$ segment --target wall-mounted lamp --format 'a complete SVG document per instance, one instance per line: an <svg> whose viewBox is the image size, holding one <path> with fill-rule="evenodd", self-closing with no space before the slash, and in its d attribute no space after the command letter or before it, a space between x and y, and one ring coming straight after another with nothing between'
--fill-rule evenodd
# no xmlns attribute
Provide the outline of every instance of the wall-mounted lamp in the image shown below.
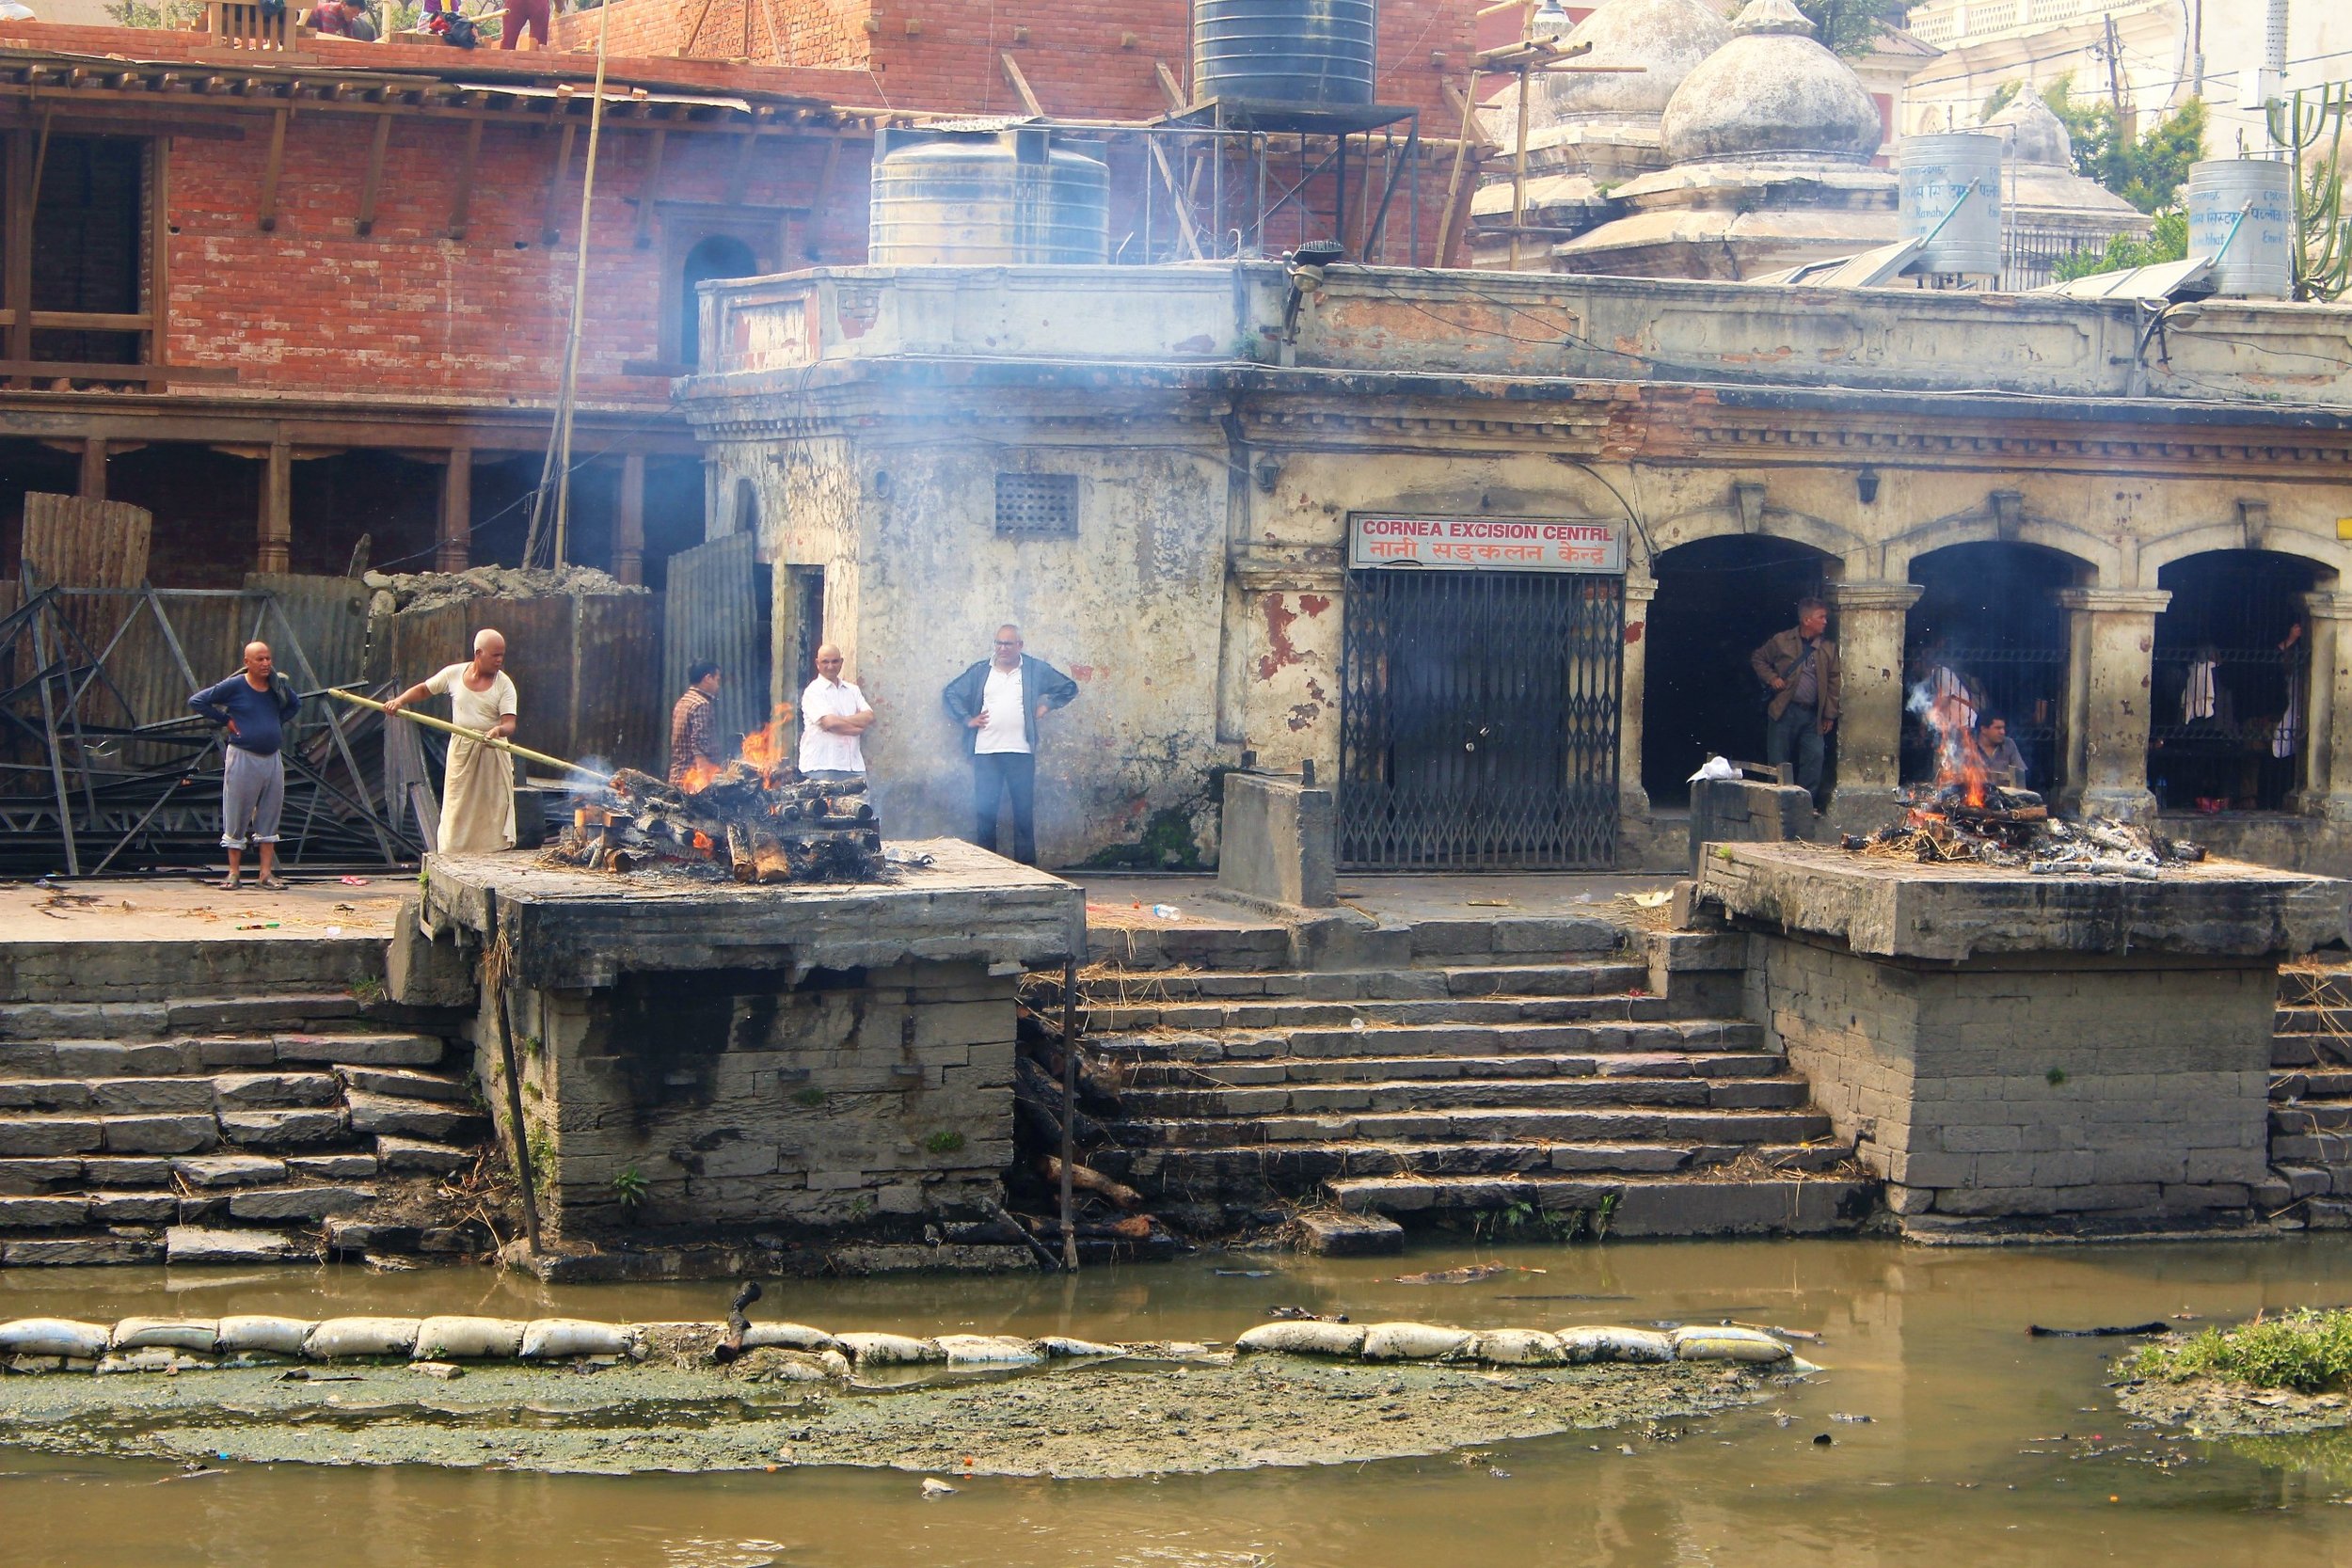
<svg viewBox="0 0 2352 1568"><path fill-rule="evenodd" d="M1275 493L1281 470L1281 465L1275 459L1268 456L1259 458L1253 468L1253 476L1256 486L1261 493L1270 496Z"/></svg>
<svg viewBox="0 0 2352 1568"><path fill-rule="evenodd" d="M1857 496L1862 504L1867 505L1875 502L1880 487L1880 475L1874 467L1866 466L1857 472L1855 479Z"/></svg>

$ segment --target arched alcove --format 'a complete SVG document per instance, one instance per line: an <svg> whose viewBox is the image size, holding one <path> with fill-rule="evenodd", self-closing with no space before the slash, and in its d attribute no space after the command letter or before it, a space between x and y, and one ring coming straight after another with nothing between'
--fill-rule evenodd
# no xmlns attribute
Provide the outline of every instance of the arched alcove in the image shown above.
<svg viewBox="0 0 2352 1568"><path fill-rule="evenodd" d="M2062 758L2069 645L2067 612L2057 600L2059 591L2080 584L2090 570L2085 562L2056 550L2021 543L1992 541L1952 545L1916 556L1911 562L1910 579L1923 591L1906 618L1905 686L1915 696L1923 689L1950 685L1979 720L2003 716L2026 763L2025 786L2045 790L2054 785ZM1907 704L1901 737L1901 778L1906 784L1933 781L1936 751L1918 700Z"/></svg>
<svg viewBox="0 0 2352 1568"><path fill-rule="evenodd" d="M2300 557L2264 550L2222 549L2187 556L2164 565L2157 585L2173 595L2167 609L2154 619L2148 783L2164 809L2182 811L2279 811L2303 781L2308 746L2309 637L2301 596L2314 587L2319 574L2313 563Z"/></svg>
<svg viewBox="0 0 2352 1568"><path fill-rule="evenodd" d="M752 276L760 270L751 245L731 235L711 235L698 242L688 253L681 269L678 359L691 370L699 364L700 330L700 284L711 280Z"/></svg>

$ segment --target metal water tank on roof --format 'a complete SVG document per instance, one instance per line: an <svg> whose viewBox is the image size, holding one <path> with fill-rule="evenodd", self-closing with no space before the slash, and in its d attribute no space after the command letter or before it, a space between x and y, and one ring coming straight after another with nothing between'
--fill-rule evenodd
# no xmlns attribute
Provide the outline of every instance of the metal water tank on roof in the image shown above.
<svg viewBox="0 0 2352 1568"><path fill-rule="evenodd" d="M1896 147L1900 236L1924 241L1925 248L1912 270L1937 275L1998 275L2002 270L2002 182L2004 143L2000 136L1981 132L1906 135Z"/></svg>
<svg viewBox="0 0 2352 1568"><path fill-rule="evenodd" d="M2290 166L2283 161L2258 159L2217 159L2193 164L2185 190L2189 256L2219 256L2214 278L2217 294L2259 298L2285 298L2293 284L2294 204Z"/></svg>
<svg viewBox="0 0 2352 1568"><path fill-rule="evenodd" d="M1044 129L1020 128L990 133L878 133L871 182L868 260L873 265L1101 264L1108 259L1109 178L1104 161L1056 144Z"/></svg>
<svg viewBox="0 0 2352 1568"><path fill-rule="evenodd" d="M1378 0L1193 0L1193 100L1226 99L1296 105L1363 105L1373 103Z"/></svg>

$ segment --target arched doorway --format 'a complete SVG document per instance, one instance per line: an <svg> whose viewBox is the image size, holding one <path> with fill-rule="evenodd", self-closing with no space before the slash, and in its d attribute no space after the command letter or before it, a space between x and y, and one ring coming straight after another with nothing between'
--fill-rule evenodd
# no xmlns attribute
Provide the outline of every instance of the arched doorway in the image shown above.
<svg viewBox="0 0 2352 1568"><path fill-rule="evenodd" d="M1762 691L1749 670L1749 657L1768 638L1794 625L1797 600L1822 593L1828 555L1792 541L1755 534L1703 539L1665 550L1652 562L1657 592L1646 617L1646 655L1642 767L1644 787L1654 807L1676 808L1689 803L1689 776L1711 752L1759 761L1765 752Z"/></svg>
<svg viewBox="0 0 2352 1568"><path fill-rule="evenodd" d="M2062 734L2067 692L2069 627L2058 593L2080 582L2084 564L2058 551L2009 541L1953 545L1915 557L1909 576L1923 592L1906 618L1905 681L1908 693L1900 744L1900 778L1907 784L1935 780L1935 741L1925 721L1923 691L1957 691L1979 723L1995 716L2005 718L2026 763L2022 785L2046 792L2055 787L2063 760Z"/></svg>
<svg viewBox="0 0 2352 1568"><path fill-rule="evenodd" d="M700 302L699 286L706 281L751 276L760 270L751 245L730 235L713 235L701 240L689 252L682 266L678 331L678 359L690 370L699 365Z"/></svg>
<svg viewBox="0 0 2352 1568"><path fill-rule="evenodd" d="M2302 558L2259 550L2220 550L2185 557L2160 569L2157 585L2173 595L2153 625L2148 779L2161 809L2185 812L2280 811L2304 779L2308 750L2309 639L2302 596L2314 587L2319 569Z"/></svg>

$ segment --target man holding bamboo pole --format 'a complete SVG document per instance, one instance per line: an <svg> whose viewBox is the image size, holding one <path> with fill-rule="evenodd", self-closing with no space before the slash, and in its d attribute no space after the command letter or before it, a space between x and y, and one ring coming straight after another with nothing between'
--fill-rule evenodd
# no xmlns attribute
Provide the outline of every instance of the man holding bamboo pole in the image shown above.
<svg viewBox="0 0 2352 1568"><path fill-rule="evenodd" d="M513 765L510 755L466 736L453 736L449 747L437 846L444 853L484 852L513 847L516 842ZM429 696L446 694L452 699L452 719L460 728L501 740L513 736L517 713L516 687L502 670L506 645L500 632L485 627L475 635L471 660L451 665L382 705L388 716Z"/></svg>

